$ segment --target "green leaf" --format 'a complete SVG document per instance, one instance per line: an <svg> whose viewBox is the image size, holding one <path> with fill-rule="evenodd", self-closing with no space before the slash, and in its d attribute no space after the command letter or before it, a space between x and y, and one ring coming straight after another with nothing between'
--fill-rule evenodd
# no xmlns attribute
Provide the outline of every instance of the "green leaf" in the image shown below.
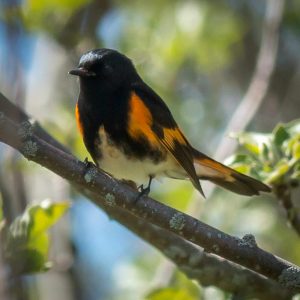
<svg viewBox="0 0 300 300"><path fill-rule="evenodd" d="M297 134L299 134L300 132L300 119L295 119L297 120L294 120L286 124L285 125L286 130L288 131L291 136Z"/></svg>
<svg viewBox="0 0 300 300"><path fill-rule="evenodd" d="M299 119L286 124L281 123L277 125L271 134L264 134L247 132L231 135L236 138L241 146L247 150L248 154L249 155L243 156L234 155L230 162L231 167L243 173L249 174L273 185L284 183L289 183L290 179L294 180L298 178L298 172L295 170L300 159L300 119Z"/></svg>
<svg viewBox="0 0 300 300"><path fill-rule="evenodd" d="M284 147L287 154L285 155L292 155L293 149L295 143L299 143L300 141L300 133L295 133L295 134L291 136L291 138L284 143L283 147Z"/></svg>
<svg viewBox="0 0 300 300"><path fill-rule="evenodd" d="M156 290L152 292L147 296L146 296L145 300L171 300L169 299L176 300L198 300L199 298L194 296L191 294L190 294L188 290L184 289L169 287L171 288L164 288Z"/></svg>
<svg viewBox="0 0 300 300"><path fill-rule="evenodd" d="M299 160L300 158L300 138L298 141L294 143L292 151L292 155L295 160Z"/></svg>
<svg viewBox="0 0 300 300"><path fill-rule="evenodd" d="M284 159L278 163L275 167L274 171L270 173L266 180L268 183L273 184L279 183L282 182L284 175L288 172L290 168L289 163L285 160Z"/></svg>
<svg viewBox="0 0 300 300"><path fill-rule="evenodd" d="M250 174L251 170L251 166L247 164L235 164L231 166L233 169L241 173L246 174Z"/></svg>
<svg viewBox="0 0 300 300"><path fill-rule="evenodd" d="M238 140L238 143L248 150L251 153L255 155L259 155L260 154L264 151L266 151L265 148L270 146L270 136L269 134L265 134L250 132L242 132L240 133L231 133L230 136Z"/></svg>
<svg viewBox="0 0 300 300"><path fill-rule="evenodd" d="M67 202L54 203L48 200L45 200L40 203L41 204L30 207L27 211L31 221L29 224L29 234L33 237L45 231L53 225L65 212L69 207L69 203Z"/></svg>
<svg viewBox="0 0 300 300"><path fill-rule="evenodd" d="M224 163L237 171L245 174L249 174L251 172L251 168L253 164L253 157L243 154L235 154L226 159Z"/></svg>
<svg viewBox="0 0 300 300"><path fill-rule="evenodd" d="M232 165L238 163L245 163L251 161L251 160L248 155L244 154L235 154L231 156L226 159L224 163L227 165Z"/></svg>
<svg viewBox="0 0 300 300"><path fill-rule="evenodd" d="M51 266L48 261L49 239L47 231L66 211L69 207L69 202L62 202L56 203L49 200L45 200L40 203L30 206L26 209L22 216L16 218L9 228L5 242L5 256L15 274L20 274L38 272L47 270Z"/></svg>
<svg viewBox="0 0 300 300"><path fill-rule="evenodd" d="M286 129L284 124L278 124L273 131L273 141L276 146L279 147L283 144L283 142L290 138L290 134L289 133Z"/></svg>
<svg viewBox="0 0 300 300"><path fill-rule="evenodd" d="M291 175L291 179L295 179L300 180L300 171L296 171Z"/></svg>
<svg viewBox="0 0 300 300"><path fill-rule="evenodd" d="M262 156L264 160L268 160L270 159L269 154L270 154L270 150L268 146L264 143L263 142Z"/></svg>
<svg viewBox="0 0 300 300"><path fill-rule="evenodd" d="M201 287L194 282L190 279L186 277L186 275L182 273L177 271L174 275L171 282L169 287L162 288L156 289L151 292L146 296L145 300L166 300L170 299L179 300L198 300L202 299L201 294Z"/></svg>

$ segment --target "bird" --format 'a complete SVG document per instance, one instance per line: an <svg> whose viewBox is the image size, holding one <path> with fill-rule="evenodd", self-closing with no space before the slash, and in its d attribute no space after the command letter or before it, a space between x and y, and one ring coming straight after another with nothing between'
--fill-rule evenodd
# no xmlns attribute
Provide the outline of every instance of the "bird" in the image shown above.
<svg viewBox="0 0 300 300"><path fill-rule="evenodd" d="M239 172L211 158L193 147L177 124L171 112L163 100L150 86L145 83L138 73L132 61L125 55L113 49L103 48L88 51L81 56L78 66L68 73L79 77L79 95L75 110L76 122L86 148L96 165L105 172L117 179L133 184L139 188L141 195L149 193L153 178L167 177L177 179L189 179L195 188L204 196L200 180L208 180L221 187L241 195L251 196L271 191L270 187L260 181Z"/></svg>

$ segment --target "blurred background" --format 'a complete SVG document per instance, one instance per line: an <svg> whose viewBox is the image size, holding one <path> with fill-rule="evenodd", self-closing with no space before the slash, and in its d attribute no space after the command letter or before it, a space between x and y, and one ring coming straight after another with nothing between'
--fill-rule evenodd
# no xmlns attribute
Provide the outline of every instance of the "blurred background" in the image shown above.
<svg viewBox="0 0 300 300"><path fill-rule="evenodd" d="M67 72L76 66L82 53L94 48L104 47L117 49L132 59L142 77L166 101L178 122L194 146L209 155L223 159L232 153L228 129L270 132L278 122L287 122L300 117L300 2L296 0L281 1L277 0L262 1L230 0L147 1L127 0L0 0L0 91L40 122L42 126L82 160L88 155L76 129L74 109L79 90L78 81ZM25 160L13 150L0 144L0 187L2 196L9 200L9 218L13 219L23 211L27 203L49 198L55 201L71 200L73 204L68 213L52 230L50 258L53 268L44 274L25 276L15 291L1 299L18 299L141 300L169 269L162 254L107 216L69 186L67 182L43 168ZM192 184L173 180L165 180L155 183L152 193L153 197L171 206L189 213L227 233L239 236L249 233L256 235L259 246L300 265L300 239L287 224L285 212L271 196L245 198L217 189L205 200L193 191ZM199 299L227 299L229 295L214 287L199 287ZM203 189L209 193L213 190L206 184ZM239 114L233 114L239 106Z"/></svg>

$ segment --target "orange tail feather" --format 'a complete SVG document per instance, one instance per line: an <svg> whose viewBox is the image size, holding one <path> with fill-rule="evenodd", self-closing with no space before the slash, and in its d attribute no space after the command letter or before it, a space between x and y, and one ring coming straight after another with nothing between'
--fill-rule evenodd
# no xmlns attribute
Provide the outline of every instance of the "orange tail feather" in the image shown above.
<svg viewBox="0 0 300 300"><path fill-rule="evenodd" d="M257 195L261 192L269 192L271 191L270 187L259 181L253 178L238 172L212 159L198 151L194 148L194 163L196 172L200 179L208 180L222 187L238 194L250 196L253 195Z"/></svg>

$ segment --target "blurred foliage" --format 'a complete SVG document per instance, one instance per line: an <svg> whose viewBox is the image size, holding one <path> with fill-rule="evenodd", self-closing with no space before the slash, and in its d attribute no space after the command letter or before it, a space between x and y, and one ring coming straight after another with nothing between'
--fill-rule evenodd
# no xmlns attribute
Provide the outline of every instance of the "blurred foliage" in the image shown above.
<svg viewBox="0 0 300 300"><path fill-rule="evenodd" d="M1 192L0 195L0 225L3 219L3 210L2 205L3 207L3 202Z"/></svg>
<svg viewBox="0 0 300 300"><path fill-rule="evenodd" d="M51 264L48 260L49 244L49 237L47 232L69 208L69 202L53 202L49 200L44 200L37 204L33 204L29 206L21 216L17 217L9 227L9 228L4 227L3 239L4 249L4 256L12 269L13 274L25 274L45 271L48 270Z"/></svg>
<svg viewBox="0 0 300 300"><path fill-rule="evenodd" d="M23 26L28 30L34 30L45 31L49 33L57 34L58 28L62 28L66 23L73 13L83 6L87 4L90 0L53 0L55 1L47 0L28 0L26 1L22 1L20 5L8 5L5 10L0 13L1 19L7 22L14 22L17 20L21 21ZM50 21L53 26L49 26Z"/></svg>
<svg viewBox="0 0 300 300"><path fill-rule="evenodd" d="M174 288L170 287L171 288L163 288L155 291L145 298L147 300L167 300L171 299L178 300L196 300L200 298L197 296L195 297L188 292L187 290L183 289Z"/></svg>
<svg viewBox="0 0 300 300"><path fill-rule="evenodd" d="M150 74L155 70L164 76L164 80L170 80L169 76L176 73L187 64L191 67L195 67L195 71L210 71L221 68L228 64L234 56L233 46L241 39L244 27L242 21L239 17L234 15L227 5L217 5L209 1L175 1L171 8L168 2L155 1L150 5L146 11L139 1L132 1L125 3L123 1L119 4L124 7L123 16L123 29L122 27L120 46L131 56L135 58L139 62L143 62ZM134 47L131 45L132 40L136 41ZM141 23L143 23L143 28L141 31ZM156 18L159 13L160 18Z"/></svg>
<svg viewBox="0 0 300 300"><path fill-rule="evenodd" d="M172 281L168 287L156 289L150 292L145 298L145 300L167 300L171 299L176 300L198 300L203 299L201 296L202 291L200 287L192 281L188 279L185 275L179 272L176 272Z"/></svg>
<svg viewBox="0 0 300 300"><path fill-rule="evenodd" d="M297 194L299 192L300 180L300 118L291 122L285 124L279 123L270 134L265 134L249 132L235 134L231 135L238 140L242 152L234 155L226 161L233 167L233 168L256 177L272 186L273 193L285 211L283 219L283 213L281 217L285 223L288 220L293 229L300 235L300 203ZM274 247L285 255L289 255L298 261L299 257L298 253L299 241L298 237L294 238L291 233L286 231L286 225L274 221L274 224L268 236L264 235L264 244L267 240L270 247ZM281 245L276 241L275 232L284 238L285 242L281 239ZM262 219L265 224L270 217L265 215ZM288 243L292 246L285 250L285 243Z"/></svg>
<svg viewBox="0 0 300 300"><path fill-rule="evenodd" d="M0 3L0 35L7 31L6 39L2 37L1 42L8 50L0 60L0 88L6 82L7 74L19 60L15 57L8 59L9 55L22 54L30 68L24 72L27 92L26 109L42 123L44 127L82 159L88 156L80 136L75 130L74 103L78 94L78 87L75 80L67 77L67 71L76 65L81 53L95 47L108 47L117 49L131 57L142 77L169 105L176 119L193 144L207 154L213 153L227 123L245 91L251 78L260 42L262 20L266 1L215 0L161 1L116 0L112 1L84 0L41 1L35 0L17 1L5 0ZM240 236L247 232L254 233L261 247L300 264L299 248L300 244L298 236L287 226L286 217L280 210L278 204L269 196L242 198L219 189L209 201L200 200L202 206L201 219L222 230ZM286 121L298 117L299 74L300 19L299 0L289 0L286 6L281 32L278 60L270 89L273 97L266 96L265 103L251 125L254 130L268 130L281 120ZM234 166L243 172L274 184L282 182L291 183L299 180L296 165L292 166L291 162L297 150L287 143L294 138L285 124L275 136L275 131L269 135L244 133L243 139L249 144L240 154L231 159ZM134 278L128 270L122 273L118 268L113 269L120 277L106 279L111 283L109 288L98 280L97 286L91 286L91 280L72 279L69 269L58 274L59 287L49 279L46 288L39 286L41 296L60 299L70 299L70 287L66 288L66 297L54 297L54 293L64 288L61 278L62 274L76 284L76 298L82 292L82 298L97 299L103 290L108 289L120 299L139 300L154 275L161 254L144 247L136 238L132 243L132 249L140 247L139 257L148 258L148 264L137 263L138 259L129 262L130 267L139 271ZM112 235L110 240L101 240L100 227L94 226L93 219L84 221L91 224L86 234L108 246L108 254L99 246L99 260L88 266L87 261L93 244L85 243L85 253L74 253L74 269L87 278L93 273L95 280L102 277L104 269L112 272L112 266L107 264L106 257L123 241L122 231L118 236ZM153 196L180 210L186 210L190 198L195 197L191 183L173 180L168 180L153 191ZM28 193L39 193L48 197L57 191L48 188L51 175L32 164L18 161L17 164L25 174ZM206 294L207 288L200 288L204 292L201 296L199 291L195 294L188 288L173 281L168 289L153 292L152 297L158 297L166 293L173 293L171 299L183 293L194 299L196 294L203 299L226 299ZM42 269L48 260L43 247L40 262L34 263ZM19 76L13 76L14 81L7 84L9 92L18 86ZM33 37L36 47L28 48L27 36ZM18 26L19 41L13 35L12 26ZM117 259L119 267L132 251ZM89 297L80 290L83 286L95 297ZM119 287L122 282L130 292L126 294ZM37 192L36 177L42 185ZM141 272L146 273L145 280L141 283ZM97 2L104 5L99 8L91 5ZM291 135L280 144L286 132ZM86 44L87 34L93 39ZM76 221L82 226L82 216ZM13 44L19 51L12 51ZM290 174L297 178L290 181ZM78 251L79 247L75 243L74 248ZM94 18L90 16L98 12ZM0 56L3 50L0 46ZM99 264L102 256L103 263Z"/></svg>
<svg viewBox="0 0 300 300"><path fill-rule="evenodd" d="M162 202L181 211L186 211L188 207L189 203L189 199L193 196L194 191L193 187L189 181L169 179L167 178L158 183L155 183L152 196L156 199L162 199Z"/></svg>
<svg viewBox="0 0 300 300"><path fill-rule="evenodd" d="M23 3L24 7L24 8L28 13L29 14L33 14L37 15L39 14L44 15L46 11L47 12L50 11L54 13L53 10L54 9L58 10L58 12L67 11L71 11L87 3L89 1L85 0L33 0L28 0Z"/></svg>
<svg viewBox="0 0 300 300"><path fill-rule="evenodd" d="M227 160L230 165L237 170L250 175L257 177L273 186L285 184L288 186L299 186L300 180L300 119L284 124L278 124L274 129L271 134L267 134L247 132L235 134L232 134L232 137L236 138L241 147L244 151L244 154L236 154Z"/></svg>
<svg viewBox="0 0 300 300"><path fill-rule="evenodd" d="M289 1L288 8L286 11L284 22L285 20L285 22L288 26L290 30L294 31L295 33L299 35L300 33L300 13L299 15L300 9L300 2L296 0L292 0L294 1Z"/></svg>

